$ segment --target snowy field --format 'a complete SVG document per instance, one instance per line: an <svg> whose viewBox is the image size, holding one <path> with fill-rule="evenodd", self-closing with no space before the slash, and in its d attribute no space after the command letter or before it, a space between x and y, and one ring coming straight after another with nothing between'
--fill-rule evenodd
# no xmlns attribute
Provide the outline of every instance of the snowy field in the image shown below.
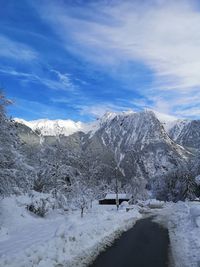
<svg viewBox="0 0 200 267"><path fill-rule="evenodd" d="M138 211L137 207L127 213L123 207L118 212L115 206L102 206L96 205L91 209L81 219L80 211L76 211L62 214L57 212L51 212L45 219L31 215L25 208L23 204L23 197L13 198L7 198L1 201L0 210L2 221L1 220L0 243L0 266L8 267L31 267L36 266L40 267L85 266L101 251L107 246L111 244L115 238L119 236L124 231L130 228L141 216Z"/></svg>
<svg viewBox="0 0 200 267"><path fill-rule="evenodd" d="M172 267L200 267L200 202L180 202L176 203L167 203L163 209L159 211L153 212L158 215L156 220L161 222L164 226L168 228L169 232L171 250L172 262Z"/></svg>

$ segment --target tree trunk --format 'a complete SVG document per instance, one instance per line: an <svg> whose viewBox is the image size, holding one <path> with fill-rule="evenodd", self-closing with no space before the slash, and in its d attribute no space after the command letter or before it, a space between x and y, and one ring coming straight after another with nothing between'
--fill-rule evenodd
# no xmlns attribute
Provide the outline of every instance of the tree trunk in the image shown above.
<svg viewBox="0 0 200 267"><path fill-rule="evenodd" d="M83 218L83 213L84 209L85 208L81 207L81 218Z"/></svg>
<svg viewBox="0 0 200 267"><path fill-rule="evenodd" d="M117 168L116 170L115 176L116 180L116 200L117 212L119 208L119 203L118 190L118 181L117 172Z"/></svg>

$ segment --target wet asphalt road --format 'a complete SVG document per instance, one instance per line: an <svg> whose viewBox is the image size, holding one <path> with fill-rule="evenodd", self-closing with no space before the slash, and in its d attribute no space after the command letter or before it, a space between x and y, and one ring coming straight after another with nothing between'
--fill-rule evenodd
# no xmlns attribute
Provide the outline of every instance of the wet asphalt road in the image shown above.
<svg viewBox="0 0 200 267"><path fill-rule="evenodd" d="M113 245L105 251L100 254L90 267L168 267L168 251L169 243L168 230L161 227L159 224L152 222L150 218L140 220L135 224L133 228L122 234L122 235L119 239L115 241Z"/></svg>

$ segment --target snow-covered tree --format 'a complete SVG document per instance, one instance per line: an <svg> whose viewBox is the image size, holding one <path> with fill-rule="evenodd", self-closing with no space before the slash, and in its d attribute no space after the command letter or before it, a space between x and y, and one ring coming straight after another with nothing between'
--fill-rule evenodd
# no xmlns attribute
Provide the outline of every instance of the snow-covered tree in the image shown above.
<svg viewBox="0 0 200 267"><path fill-rule="evenodd" d="M178 171L171 172L164 176L159 179L155 179L155 180L152 187L153 192L155 197L161 200L171 201L175 201L176 202L180 200L190 199L191 200L195 198L196 193L196 189L197 187L195 183L195 178L192 173L186 170L176 170Z"/></svg>
<svg viewBox="0 0 200 267"><path fill-rule="evenodd" d="M147 191L147 182L143 177L139 176L137 177L132 177L129 181L124 187L124 191L132 196L131 202L134 203L138 200L144 200L148 198Z"/></svg>
<svg viewBox="0 0 200 267"><path fill-rule="evenodd" d="M89 198L90 188L89 190L87 185L84 181L78 180L80 181L76 181L71 187L71 201L72 207L74 207L80 209L81 213L81 217L83 217L84 212L89 206L90 199Z"/></svg>
<svg viewBox="0 0 200 267"><path fill-rule="evenodd" d="M0 193L3 197L13 193L18 193L26 191L31 187L31 182L35 176L34 169L27 164L25 157L21 153L19 147L23 145L19 139L16 130L15 125L13 121L8 119L5 112L6 106L11 102L6 99L5 95L0 91Z"/></svg>

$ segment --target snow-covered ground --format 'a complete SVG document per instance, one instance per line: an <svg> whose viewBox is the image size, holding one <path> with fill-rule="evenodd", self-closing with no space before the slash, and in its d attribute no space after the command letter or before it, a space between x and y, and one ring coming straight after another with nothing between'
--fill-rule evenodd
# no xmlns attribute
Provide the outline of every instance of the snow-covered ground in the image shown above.
<svg viewBox="0 0 200 267"><path fill-rule="evenodd" d="M114 206L102 206L96 205L85 214L83 218L80 217L80 211L76 211L68 213L62 214L51 212L47 218L41 218L31 215L25 208L23 201L20 197L14 197L1 200L0 205L1 230L0 231L0 266L8 267L30 267L39 266L37 267L85 266L118 236L133 225L137 219L142 218L136 207L128 212L122 207L118 212Z"/></svg>
<svg viewBox="0 0 200 267"><path fill-rule="evenodd" d="M179 202L177 203L170 203L166 204L162 210L154 212L158 215L156 220L160 221L168 228L169 232L172 261L172 267L200 267L200 202Z"/></svg>
<svg viewBox="0 0 200 267"><path fill-rule="evenodd" d="M150 215L157 215L155 219L165 225L169 231L171 254L173 263L172 267L200 267L200 202L189 202L167 203L155 201L140 203L127 213L125 207L117 211L115 206L100 206L96 204L92 209L88 210L82 219L79 211L61 213L57 212L52 212L45 218L40 218L32 215L25 209L23 197L13 197L1 200L0 205L0 266L9 267L60 267L85 266L110 244L124 231L132 227L136 220L140 219L142 216L138 211L143 211Z"/></svg>

